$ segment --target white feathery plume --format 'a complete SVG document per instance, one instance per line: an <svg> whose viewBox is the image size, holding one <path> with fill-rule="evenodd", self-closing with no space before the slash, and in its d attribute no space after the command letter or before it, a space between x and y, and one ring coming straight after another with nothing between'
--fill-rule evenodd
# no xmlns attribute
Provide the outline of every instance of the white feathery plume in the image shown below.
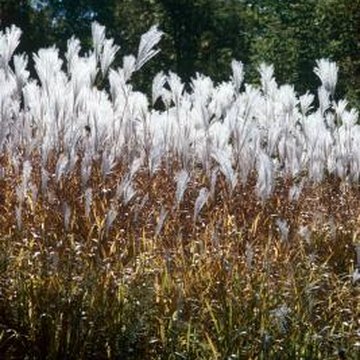
<svg viewBox="0 0 360 360"><path fill-rule="evenodd" d="M138 157L133 160L130 169L130 178L133 178L134 176L140 169L143 164L144 160L143 157Z"/></svg>
<svg viewBox="0 0 360 360"><path fill-rule="evenodd" d="M24 188L23 184L18 184L20 185L16 186L15 191L18 205L22 205L25 199L26 191Z"/></svg>
<svg viewBox="0 0 360 360"><path fill-rule="evenodd" d="M284 113L292 115L297 103L297 99L296 94L294 88L294 86L290 85L283 85L278 89L278 94Z"/></svg>
<svg viewBox="0 0 360 360"><path fill-rule="evenodd" d="M303 161L305 149L301 142L296 139L292 141L291 142L289 148L289 155L287 158L287 168L293 178L299 175L299 174L303 168Z"/></svg>
<svg viewBox="0 0 360 360"><path fill-rule="evenodd" d="M130 91L130 87L126 83L123 69L118 69L117 71L110 69L108 77L109 82L110 86L110 91L111 99L113 104L114 112L122 119L124 118L124 114L126 107L128 95Z"/></svg>
<svg viewBox="0 0 360 360"><path fill-rule="evenodd" d="M133 55L123 56L123 68L124 78L125 82L128 82L131 78L132 74L136 71L136 59Z"/></svg>
<svg viewBox="0 0 360 360"><path fill-rule="evenodd" d="M340 122L336 115L333 111L326 111L324 115L325 121L324 121L328 129L332 136L334 136L334 132L336 128L336 127L340 125Z"/></svg>
<svg viewBox="0 0 360 360"><path fill-rule="evenodd" d="M158 73L157 73L153 80L152 85L152 103L153 105L156 103L157 99L161 97L162 95L163 88L165 84L166 80L166 77L163 71L162 71Z"/></svg>
<svg viewBox="0 0 360 360"><path fill-rule="evenodd" d="M148 165L151 177L152 177L159 168L161 164L162 157L164 152L161 146L156 146L151 148L148 161Z"/></svg>
<svg viewBox="0 0 360 360"><path fill-rule="evenodd" d="M283 131L284 133L283 124L278 122L279 121L274 121L274 122L271 127L267 130L266 138L267 144L267 146L266 146L268 154L273 155L276 153L276 148L279 149L279 143L283 137Z"/></svg>
<svg viewBox="0 0 360 360"><path fill-rule="evenodd" d="M360 130L359 126L356 126L352 131L354 138L352 145L352 155L350 164L351 174L351 180L354 182L359 182L360 176Z"/></svg>
<svg viewBox="0 0 360 360"><path fill-rule="evenodd" d="M314 69L314 73L318 76L321 81L323 86L327 92L329 92L333 97L335 90L336 86L338 77L338 67L335 62L332 62L328 59L319 59L321 60L316 60L316 66Z"/></svg>
<svg viewBox="0 0 360 360"><path fill-rule="evenodd" d="M24 103L24 108L28 109L30 111L31 115L35 121L38 121L42 119L43 108L43 104L41 100L42 96L40 87L36 84L36 82L30 79L25 85L22 90L23 97Z"/></svg>
<svg viewBox="0 0 360 360"><path fill-rule="evenodd" d="M307 114L312 108L311 106L314 100L315 96L307 91L304 95L300 96L299 100L301 112L303 116L306 116Z"/></svg>
<svg viewBox="0 0 360 360"><path fill-rule="evenodd" d="M88 90L94 82L96 78L98 72L97 63L96 57L94 53L93 53L88 56L83 58L84 57L80 57L75 61L73 62L71 70L71 84L73 88L74 96L76 100L76 106L80 106L77 102L81 99L80 94L84 91ZM84 92L87 94L89 92Z"/></svg>
<svg viewBox="0 0 360 360"><path fill-rule="evenodd" d="M321 158L313 157L312 157L309 164L309 175L310 179L316 183L320 183L323 180L325 167L324 163ZM339 162L337 162L337 171L339 176L341 177L345 174L345 170L340 166L343 165Z"/></svg>
<svg viewBox="0 0 360 360"><path fill-rule="evenodd" d="M231 105L235 99L235 95L233 86L229 83L223 82L215 88L212 100L209 105L209 109L211 113L215 115L216 119L220 119L224 115L226 115L226 111L229 110Z"/></svg>
<svg viewBox="0 0 360 360"><path fill-rule="evenodd" d="M114 45L114 40L112 39L107 39L105 40L104 41L103 50L102 50L100 58L100 62L101 70L103 77L105 77L110 66L114 61L115 59L116 53L119 51L120 47L116 45Z"/></svg>
<svg viewBox="0 0 360 360"><path fill-rule="evenodd" d="M213 158L215 159L219 166L221 172L222 172L225 177L229 187L231 191L234 189L237 183L237 174L234 170L232 166L232 162L228 152L224 150L216 149L214 149L212 155Z"/></svg>
<svg viewBox="0 0 360 360"><path fill-rule="evenodd" d="M11 158L11 164L13 168L14 173L17 177L19 175L20 171L20 163L19 156L14 152L13 151L13 156Z"/></svg>
<svg viewBox="0 0 360 360"><path fill-rule="evenodd" d="M68 167L69 160L67 155L63 154L61 154L58 159L56 166L55 175L56 182L58 182L60 181L62 176L65 175L66 175Z"/></svg>
<svg viewBox="0 0 360 360"><path fill-rule="evenodd" d="M29 71L26 70L28 63L28 57L24 54L20 54L22 55L15 55L14 58L14 66L17 84L18 84L18 90L21 91L23 86L27 83L28 80L30 75Z"/></svg>
<svg viewBox="0 0 360 360"><path fill-rule="evenodd" d="M15 214L17 226L18 230L21 230L22 228L22 208L21 203L20 205L15 207Z"/></svg>
<svg viewBox="0 0 360 360"><path fill-rule="evenodd" d="M77 163L79 159L79 157L76 152L77 152L77 150L74 146L70 151L69 158L68 168L67 169L68 173L72 173L74 170Z"/></svg>
<svg viewBox="0 0 360 360"><path fill-rule="evenodd" d="M226 149L228 145L231 133L229 126L228 127L226 123L223 123L218 121L210 124L208 133L209 139L211 142L212 146L213 146L218 149Z"/></svg>
<svg viewBox="0 0 360 360"><path fill-rule="evenodd" d="M21 30L14 25L5 29L6 32L0 31L0 68L3 68L5 71L6 77L8 76L9 68L9 63L14 53L20 42L20 38L22 33Z"/></svg>
<svg viewBox="0 0 360 360"><path fill-rule="evenodd" d="M237 106L239 106L239 114L238 116L242 118L245 125L249 119L251 115L256 114L257 106L260 103L264 100L260 90L249 84L245 84L245 91L237 96Z"/></svg>
<svg viewBox="0 0 360 360"><path fill-rule="evenodd" d="M111 173L112 170L116 164L115 159L114 152L110 151L111 152L106 152L104 151L102 155L101 168L102 177L103 176L105 176Z"/></svg>
<svg viewBox="0 0 360 360"><path fill-rule="evenodd" d="M117 186L116 193L116 197L119 198L117 199L122 198L123 204L126 205L133 199L136 194L136 190L134 189L132 184L132 180L129 174L127 174Z"/></svg>
<svg viewBox="0 0 360 360"><path fill-rule="evenodd" d="M170 91L163 87L161 97L166 109L168 110L172 104L172 95L171 91Z"/></svg>
<svg viewBox="0 0 360 360"><path fill-rule="evenodd" d="M218 168L222 172L231 190L235 187L239 176L245 183L251 170L256 167L258 174L256 189L258 196L264 200L271 195L275 179L275 170L279 169L278 175L290 174L294 176L304 169L311 180L322 181L325 170L347 180L357 181L360 176L360 129L357 110L348 109L347 100L333 101L338 70L335 63L324 59L318 60L314 73L323 81L318 93L319 108L314 110L314 96L308 92L299 98L291 85L278 87L274 78L274 67L262 64L259 68L262 90L245 84L244 91L240 93L243 82L244 72L242 63L232 60L232 79L215 87L211 79L199 74L191 81L192 92L188 93L179 77L172 72L166 77L162 71L154 79L152 86L152 104L161 97L167 111L149 110L147 98L144 94L134 91L129 81L133 73L138 70L159 51L156 47L163 33L155 26L141 37L137 59L131 55L123 58L123 67L115 71L110 67L119 48L112 39L106 39L105 27L93 22L92 29L94 51L80 58L80 41L74 38L69 39L66 55L68 74L63 71L58 48L40 49L33 59L40 83L30 78L25 55L13 55L22 32L13 26L0 34L0 148L15 154L16 149L25 146L25 159L29 159L38 145L42 156L42 192L47 190L48 175L45 169L48 162L48 155L61 146L60 155L57 160L54 181L75 169L76 160L84 150L81 166L81 178L85 194L86 184L90 176L93 159L101 159L102 174L108 174L120 157L130 165L128 176L123 179L120 187L122 200L126 204L135 196L132 179L147 159L151 175L161 166L162 160L168 165L175 154L186 169L176 174L176 203L181 204L190 178L189 169L192 164L202 163L208 176L212 175L210 191L205 188L201 189L195 202L194 217L195 222L209 195L214 194ZM23 164L23 182L16 189L20 203L31 185L26 163ZM99 70L109 77L111 100L107 90L93 86ZM296 185L289 191L289 198L296 201L302 188ZM216 162L216 170L211 174L211 156ZM13 56L14 74L9 66ZM14 164L14 170L21 168L18 161ZM335 112L327 111L333 105ZM85 126L91 129L85 133Z"/></svg>
<svg viewBox="0 0 360 360"><path fill-rule="evenodd" d="M104 46L105 38L106 40L105 33L105 27L101 25L97 22L93 22L91 26L92 37L93 47L95 51L96 58L99 59Z"/></svg>
<svg viewBox="0 0 360 360"><path fill-rule="evenodd" d="M196 72L196 77L191 79L192 97L193 102L195 107L206 108L212 97L213 96L214 86L212 79Z"/></svg>
<svg viewBox="0 0 360 360"><path fill-rule="evenodd" d="M67 69L69 74L73 74L73 68L75 64L78 60L79 58L79 54L81 49L80 40L72 36L67 42L67 50L65 54L65 57L67 61Z"/></svg>
<svg viewBox="0 0 360 360"><path fill-rule="evenodd" d="M175 178L177 186L176 191L176 201L177 207L181 202L182 200L188 184L190 179L189 173L185 170L183 169L175 175Z"/></svg>
<svg viewBox="0 0 360 360"><path fill-rule="evenodd" d="M235 87L235 89L238 93L239 92L244 79L244 66L242 62L240 61L236 61L235 59L231 61L232 75L232 81Z"/></svg>
<svg viewBox="0 0 360 360"><path fill-rule="evenodd" d="M330 94L328 90L324 87L322 86L318 88L318 94L319 106L319 110L321 114L324 114L327 109L329 109L329 108L331 104L330 98Z"/></svg>
<svg viewBox="0 0 360 360"><path fill-rule="evenodd" d="M193 215L194 223L203 207L206 203L208 199L209 195L209 190L205 187L204 187L200 189L199 194L195 202L194 209L194 217Z"/></svg>
<svg viewBox="0 0 360 360"><path fill-rule="evenodd" d="M337 104L336 102L334 105L335 112L337 117L340 119L342 118L345 111L346 111L346 107L348 106L348 101L345 99L340 99Z"/></svg>
<svg viewBox="0 0 360 360"><path fill-rule="evenodd" d="M258 71L261 77L261 81L265 82L263 83L267 83L270 81L274 78L274 67L271 63L271 65L265 63L261 63L258 68Z"/></svg>
<svg viewBox="0 0 360 360"><path fill-rule="evenodd" d="M87 154L86 153L81 162L81 178L82 186L84 187L87 183L90 177L92 170L92 168L91 157ZM90 151L90 149L87 149L87 151Z"/></svg>
<svg viewBox="0 0 360 360"><path fill-rule="evenodd" d="M167 82L171 90L172 99L174 103L177 108L180 106L180 102L184 88L184 84L181 81L180 77L176 74L172 72L170 72L168 77L167 78Z"/></svg>
<svg viewBox="0 0 360 360"><path fill-rule="evenodd" d="M23 164L22 178L22 182L24 191L26 191L31 177L32 169L33 169L30 161L28 160L26 160Z"/></svg>
<svg viewBox="0 0 360 360"><path fill-rule="evenodd" d="M265 95L270 95L272 90L276 87L276 83L274 77L274 66L263 63L261 63L258 68L258 71L260 75L261 85L263 91Z"/></svg>
<svg viewBox="0 0 360 360"><path fill-rule="evenodd" d="M40 49L36 54L32 55L35 63L35 69L40 80L42 85L47 84L53 80L54 75L60 72L62 65L63 61L59 57L59 50L54 46L44 49Z"/></svg>
<svg viewBox="0 0 360 360"><path fill-rule="evenodd" d="M63 213L64 225L65 231L68 231L70 226L71 213L71 209L67 202L64 202L62 207Z"/></svg>
<svg viewBox="0 0 360 360"><path fill-rule="evenodd" d="M136 66L137 72L143 65L160 52L160 50L153 48L160 42L163 32L159 30L157 25L153 25L149 30L149 31L142 35L139 46L138 51Z"/></svg>
<svg viewBox="0 0 360 360"><path fill-rule="evenodd" d="M272 161L267 154L262 151L258 154L257 163L257 171L258 173L256 187L256 191L261 200L266 200L271 194L273 189L273 185L274 179L273 180L274 166Z"/></svg>
<svg viewBox="0 0 360 360"><path fill-rule="evenodd" d="M123 201L124 205L126 205L135 197L136 193L137 193L132 184L133 183L129 181L129 182L125 184L123 191Z"/></svg>
<svg viewBox="0 0 360 360"><path fill-rule="evenodd" d="M92 190L91 188L87 188L84 195L85 201L85 216L88 217L89 217L90 213L90 211L93 199L93 195Z"/></svg>
<svg viewBox="0 0 360 360"><path fill-rule="evenodd" d="M31 163L27 160L23 163L22 178L22 180L20 184L16 187L16 192L17 200L20 206L21 206L24 201L28 191L30 183L30 180L32 169Z"/></svg>
<svg viewBox="0 0 360 360"><path fill-rule="evenodd" d="M137 120L141 120L145 119L148 112L148 100L145 94L142 93L137 91L134 91L129 94L127 105L130 117L133 121ZM133 128L130 129L133 130Z"/></svg>
<svg viewBox="0 0 360 360"><path fill-rule="evenodd" d="M353 108L349 110L351 111L344 110L341 116L343 126L348 130L352 129L358 122L359 116L358 110L357 110Z"/></svg>

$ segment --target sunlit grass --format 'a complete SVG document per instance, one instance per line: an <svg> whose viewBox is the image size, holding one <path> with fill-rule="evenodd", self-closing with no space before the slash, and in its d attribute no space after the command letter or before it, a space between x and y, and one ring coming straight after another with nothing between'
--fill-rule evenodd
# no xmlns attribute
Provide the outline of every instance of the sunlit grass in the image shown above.
<svg viewBox="0 0 360 360"><path fill-rule="evenodd" d="M277 85L272 66L261 64L259 68L261 88L244 83L243 64L235 60L231 63L232 75L227 83L216 84L208 77L198 75L186 86L176 74L159 72L152 84L152 107L146 95L132 89L131 76L156 54L162 32L155 26L141 37L137 56L126 55L120 68L112 69L111 65L119 49L106 35L104 26L93 23L93 50L82 56L79 40L69 39L64 61L55 47L40 50L33 57L36 76L31 79L26 55L14 55L22 32L14 26L0 33L0 229L0 359L354 359L360 358L359 248L360 196L360 131L358 112L334 94L338 73L337 64L325 59L317 61L315 71L322 83L317 96L309 93L299 96L291 85Z"/></svg>

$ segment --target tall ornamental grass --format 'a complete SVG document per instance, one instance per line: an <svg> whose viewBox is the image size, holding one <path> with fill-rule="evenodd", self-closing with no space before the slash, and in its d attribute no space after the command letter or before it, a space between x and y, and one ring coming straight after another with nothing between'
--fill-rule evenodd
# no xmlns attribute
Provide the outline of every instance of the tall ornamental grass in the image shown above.
<svg viewBox="0 0 360 360"><path fill-rule="evenodd" d="M314 72L321 84L316 94L298 94L292 85L279 85L275 80L273 66L259 65L259 86L244 83L244 64L235 60L231 63L232 75L228 81L216 84L207 76L198 73L187 85L173 72L161 72L155 76L150 97L132 88L132 77L158 53L162 32L155 26L141 37L137 54L123 56L121 68L111 67L122 49L106 36L104 27L94 22L92 26L93 49L85 54L77 38L70 38L64 57L55 46L41 50L32 55L33 69L29 69L29 55L16 53L22 32L13 25L0 33L0 358L12 359L358 359L360 355L360 250L359 232L360 130L357 110L349 108L347 101L336 97L338 69L335 63L325 59L317 60Z"/></svg>

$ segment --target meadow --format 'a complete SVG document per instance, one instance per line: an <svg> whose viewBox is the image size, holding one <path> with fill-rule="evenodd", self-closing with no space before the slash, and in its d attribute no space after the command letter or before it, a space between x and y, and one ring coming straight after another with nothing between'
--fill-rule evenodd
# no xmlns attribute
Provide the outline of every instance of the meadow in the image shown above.
<svg viewBox="0 0 360 360"><path fill-rule="evenodd" d="M232 73L228 81L216 85L208 76L197 74L187 85L173 72L161 72L154 77L151 97L135 90L131 78L158 54L162 32L155 26L141 37L137 55L124 55L121 67L114 69L112 65L120 50L101 25L93 23L93 49L85 54L77 38L70 38L64 57L55 46L40 50L29 59L28 55L15 53L22 33L14 26L0 33L0 358L8 359L358 359L360 355L360 188L360 130L358 112L336 96L338 67L326 58L315 62L314 75L320 79L318 93L298 94L292 85L278 85L271 65L259 64L259 84L244 83L244 65L235 59L230 65Z"/></svg>

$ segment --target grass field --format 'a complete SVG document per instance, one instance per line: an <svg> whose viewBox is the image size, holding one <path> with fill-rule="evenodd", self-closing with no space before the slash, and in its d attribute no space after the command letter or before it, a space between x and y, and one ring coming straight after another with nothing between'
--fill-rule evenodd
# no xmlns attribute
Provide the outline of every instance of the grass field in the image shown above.
<svg viewBox="0 0 360 360"><path fill-rule="evenodd" d="M31 79L25 55L13 55L20 38L19 29L12 28L0 33L0 205L0 359L360 359L360 289L357 269L360 265L360 187L360 130L357 111L348 107L345 100L335 100L334 93L337 77L337 65L325 60L318 61L315 72L322 82L317 98L308 93L300 97L291 86L276 84L272 67L260 65L260 86L243 85L243 66L234 60L230 82L216 85L207 77L198 74L187 91L177 75L160 73L154 80L151 106L145 95L133 90L130 84L131 76L156 54L161 33L155 26L141 38L137 56L124 56L123 67L116 70L109 68L119 49L106 37L104 27L93 24L94 51L80 57L80 46L76 39L69 41L66 61L61 61L55 48L44 49L34 56L36 77Z"/></svg>

